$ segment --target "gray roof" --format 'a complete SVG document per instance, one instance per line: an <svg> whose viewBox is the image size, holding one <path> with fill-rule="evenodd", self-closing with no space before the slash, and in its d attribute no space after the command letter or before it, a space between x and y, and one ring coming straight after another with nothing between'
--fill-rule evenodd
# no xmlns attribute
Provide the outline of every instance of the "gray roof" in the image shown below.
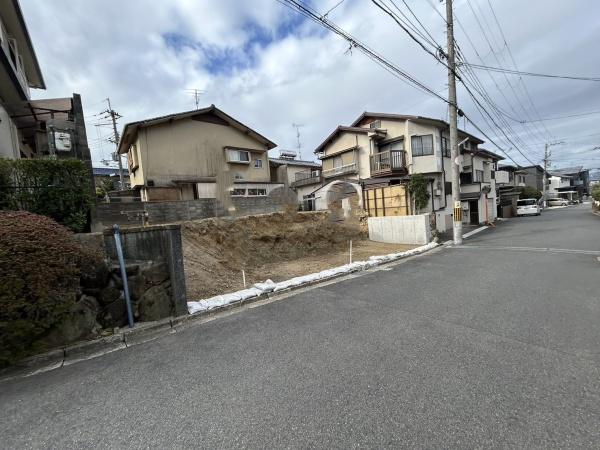
<svg viewBox="0 0 600 450"><path fill-rule="evenodd" d="M312 161L299 160L291 159L269 158L269 162L278 165L285 165L302 166L320 168L322 164Z"/></svg>
<svg viewBox="0 0 600 450"><path fill-rule="evenodd" d="M573 167L563 168L558 169L554 169L550 172L557 175L573 175L578 174L584 170L583 166L577 166Z"/></svg>
<svg viewBox="0 0 600 450"><path fill-rule="evenodd" d="M187 118L204 115L212 115L221 119L265 145L268 150L276 147L276 144L254 130L230 116L212 104L209 107L161 116L139 121L128 123L124 127L119 144L118 151L121 155L127 153L129 147L136 137L139 128L150 126Z"/></svg>

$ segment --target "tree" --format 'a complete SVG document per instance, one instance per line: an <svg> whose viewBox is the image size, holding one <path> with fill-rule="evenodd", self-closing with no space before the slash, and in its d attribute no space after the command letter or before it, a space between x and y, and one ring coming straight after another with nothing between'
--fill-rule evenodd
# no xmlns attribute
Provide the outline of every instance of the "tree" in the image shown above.
<svg viewBox="0 0 600 450"><path fill-rule="evenodd" d="M427 181L422 174L413 174L410 178L408 188L413 204L415 212L419 213L420 210L426 206L430 197L427 187Z"/></svg>
<svg viewBox="0 0 600 450"><path fill-rule="evenodd" d="M537 199L538 200L542 197L542 193L538 190L533 187L529 186L526 186L522 188L522 189L519 196L520 199L533 198Z"/></svg>

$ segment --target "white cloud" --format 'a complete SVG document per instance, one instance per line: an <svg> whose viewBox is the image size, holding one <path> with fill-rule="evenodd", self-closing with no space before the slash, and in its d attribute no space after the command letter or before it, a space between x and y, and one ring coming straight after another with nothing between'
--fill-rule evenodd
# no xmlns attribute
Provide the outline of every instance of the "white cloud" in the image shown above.
<svg viewBox="0 0 600 450"><path fill-rule="evenodd" d="M296 139L291 123L301 123L305 156L339 124L347 124L365 110L421 114L445 118L444 104L412 88L390 75L356 50L349 54L347 43L310 22L301 23L294 14L274 0L239 1L231 0L186 0L150 2L140 0L112 1L20 0L48 88L33 95L40 97L59 97L75 92L81 93L88 122L88 135L96 162L108 155L112 145L105 142L101 153L92 115L104 109L103 98L110 97L114 108L123 115L122 123L193 108L193 100L185 88L205 89L201 104L214 103L284 147L293 147ZM599 32L593 18L600 13L599 6L583 0L563 4L558 2L509 0L493 3L520 70L595 75L600 57L594 47ZM385 15L368 1L348 0L331 12L329 18L436 90L444 89L446 81L445 69L417 46ZM542 117L596 109L600 95L592 84L532 78L525 81ZM465 1L456 1L457 14L487 65L497 65ZM549 129L559 138L593 133L597 115L575 120L546 122ZM445 42L444 23L427 2L408 1L439 44ZM470 0L478 12L483 10L492 41L500 49L501 41L486 0ZM486 73L477 73L494 99L506 109L510 109ZM518 114L524 114L503 76L494 76ZM459 28L456 36L470 61L479 62ZM465 110L485 125L461 90L459 100ZM522 138L529 141L533 152L539 152L541 143L534 143L527 132ZM323 13L338 1L330 0L317 6ZM509 64L505 48L498 54L502 64ZM521 91L517 91L529 114L533 114ZM581 143L571 149L583 149L587 143Z"/></svg>

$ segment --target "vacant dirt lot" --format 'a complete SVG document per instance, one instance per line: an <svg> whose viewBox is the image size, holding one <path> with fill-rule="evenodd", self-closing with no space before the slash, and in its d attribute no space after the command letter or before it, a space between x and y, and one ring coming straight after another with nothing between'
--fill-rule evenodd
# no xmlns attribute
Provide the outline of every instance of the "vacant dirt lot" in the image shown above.
<svg viewBox="0 0 600 450"><path fill-rule="evenodd" d="M365 260L370 256L402 251L413 246L376 243L368 240L364 231L358 224L351 225L332 222L326 213L279 213L233 219L216 218L182 223L182 232L188 299L193 300L242 289L242 268L246 273L247 286L268 279L279 281L349 263L349 241L353 240L353 260Z"/></svg>

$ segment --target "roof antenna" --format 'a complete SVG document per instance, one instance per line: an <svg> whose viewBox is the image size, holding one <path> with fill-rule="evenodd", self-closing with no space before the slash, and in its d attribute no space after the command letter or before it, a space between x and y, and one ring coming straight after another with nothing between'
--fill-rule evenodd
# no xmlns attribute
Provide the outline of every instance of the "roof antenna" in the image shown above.
<svg viewBox="0 0 600 450"><path fill-rule="evenodd" d="M302 161L301 153L301 149L300 132L300 128L305 126L303 124L299 124L293 123L292 126L296 129L297 145L297 151L298 159Z"/></svg>
<svg viewBox="0 0 600 450"><path fill-rule="evenodd" d="M196 109L197 111L199 108L199 101L200 95L206 93L204 92L206 91L194 88L192 89L186 89L187 92L194 96L195 103Z"/></svg>

